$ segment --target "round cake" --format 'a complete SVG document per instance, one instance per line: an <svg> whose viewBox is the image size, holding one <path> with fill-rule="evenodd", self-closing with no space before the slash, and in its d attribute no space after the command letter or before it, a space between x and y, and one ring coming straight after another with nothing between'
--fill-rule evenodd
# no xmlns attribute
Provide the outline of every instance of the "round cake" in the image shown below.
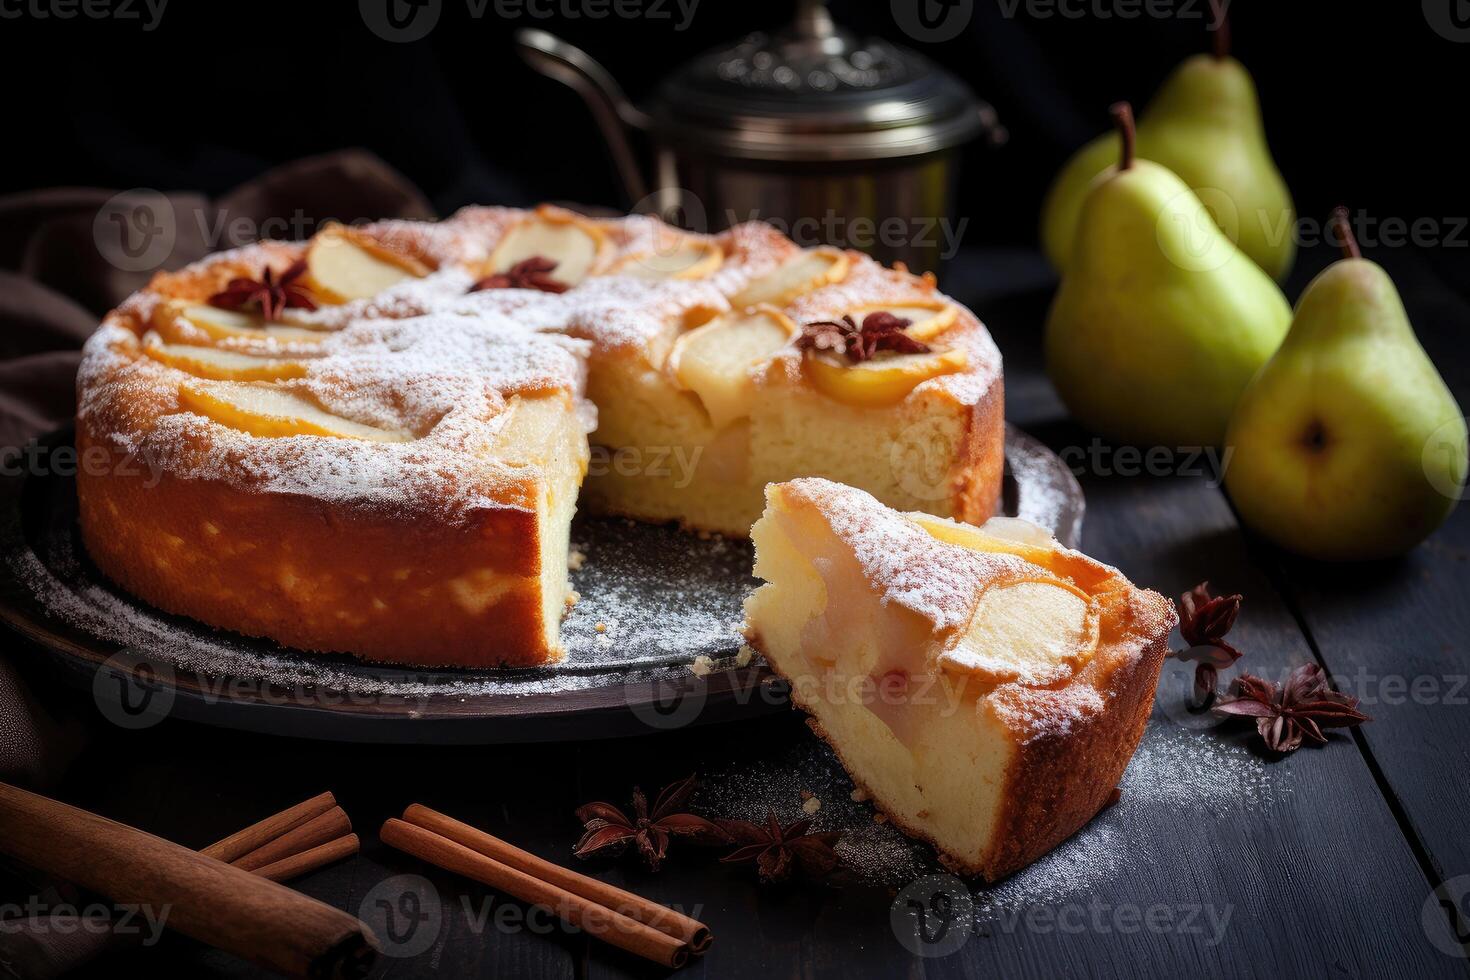
<svg viewBox="0 0 1470 980"><path fill-rule="evenodd" d="M975 316L937 291L933 277L883 267L860 253L800 248L770 227L752 222L715 236L686 233L644 216L600 220L545 206L539 209L469 208L443 222L327 226L306 243L261 242L164 274L109 314L86 346L78 381L79 502L82 536L96 565L132 594L167 611L292 647L420 666L528 666L559 659L558 627L568 601L568 533L575 508L745 537L762 511L765 485L810 475L859 487L889 506L978 524L995 510L1004 462L1001 357Z"/></svg>

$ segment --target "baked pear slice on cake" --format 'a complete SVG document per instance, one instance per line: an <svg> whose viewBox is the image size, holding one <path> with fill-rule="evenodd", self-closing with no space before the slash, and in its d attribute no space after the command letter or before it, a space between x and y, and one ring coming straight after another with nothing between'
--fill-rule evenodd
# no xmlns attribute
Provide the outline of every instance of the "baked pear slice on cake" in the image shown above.
<svg viewBox="0 0 1470 980"><path fill-rule="evenodd" d="M889 509L866 492L818 478L768 485L764 515L751 531L757 555L754 573L765 582L745 603L747 639L790 684L794 702L809 713L811 727L832 746L854 780L901 830L933 844L946 864L960 872L996 880L1030 863L1077 831L1105 805L1142 735L1175 616L1172 604L1154 592L1136 588L1119 571L1059 545L1046 531L1021 520L997 518L980 527Z"/></svg>

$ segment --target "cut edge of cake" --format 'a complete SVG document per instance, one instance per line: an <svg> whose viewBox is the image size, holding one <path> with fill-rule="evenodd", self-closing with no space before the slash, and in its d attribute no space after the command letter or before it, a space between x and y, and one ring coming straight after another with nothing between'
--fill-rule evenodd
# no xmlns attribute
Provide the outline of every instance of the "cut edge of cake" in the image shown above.
<svg viewBox="0 0 1470 980"><path fill-rule="evenodd" d="M1030 863L1072 835L1107 804L1142 735L1175 616L1171 602L1129 583L1118 571L1056 544L1044 530L1013 519L999 519L979 528L887 508L865 492L823 480L804 479L767 487L768 509L753 530L757 577L765 580L746 603L747 640L791 686L792 698L877 808L902 830L933 845L947 867L995 881ZM1073 596L1086 595L1086 612L1079 616Z"/></svg>

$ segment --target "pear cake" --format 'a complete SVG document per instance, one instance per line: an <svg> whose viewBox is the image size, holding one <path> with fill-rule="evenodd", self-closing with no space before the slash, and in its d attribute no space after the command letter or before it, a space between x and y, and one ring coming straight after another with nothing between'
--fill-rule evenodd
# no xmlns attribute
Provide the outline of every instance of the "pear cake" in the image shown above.
<svg viewBox="0 0 1470 980"><path fill-rule="evenodd" d="M953 869L995 880L1035 860L1079 829L1105 805L1142 735L1176 613L1165 597L1133 586L1119 571L1059 545L1048 532L1025 521L997 516L979 527L929 515L895 511L862 490L816 478L768 486L766 511L752 530L760 586L746 603L747 640L791 684L792 700L809 714L809 725L831 745L856 783L905 833L929 841Z"/></svg>
<svg viewBox="0 0 1470 980"><path fill-rule="evenodd" d="M305 243L261 242L156 277L108 315L86 346L78 380L79 513L84 542L96 566L134 595L169 612L301 649L418 666L532 666L562 658L558 626L568 604L569 523L576 508L745 537L761 512L766 483L813 475L858 485L892 506L980 523L995 509L1004 461L1001 357L975 316L937 291L934 280L832 248L802 249L768 226L751 222L718 235L690 234L643 216L596 220L546 206L533 210L471 207L440 223L390 221L356 227L326 226Z"/></svg>

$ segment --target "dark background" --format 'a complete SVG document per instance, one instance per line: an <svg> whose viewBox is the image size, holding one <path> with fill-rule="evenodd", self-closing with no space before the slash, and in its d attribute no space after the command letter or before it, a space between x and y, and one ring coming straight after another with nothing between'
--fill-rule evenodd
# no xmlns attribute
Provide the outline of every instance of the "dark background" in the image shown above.
<svg viewBox="0 0 1470 980"><path fill-rule="evenodd" d="M577 95L531 72L511 51L511 33L522 25L551 29L600 58L636 100L649 95L661 77L697 52L788 20L790 3L700 0L685 30L671 2L665 18L501 16L492 0L476 18L467 0L443 0L440 22L424 42L385 42L367 28L357 2L224 4L172 0L151 32L140 19L38 18L28 5L52 0L5 0L0 5L0 77L7 95L7 149L0 161L6 191L65 185L221 192L278 162L345 146L367 146L417 182L442 213L471 202L523 204L549 198L625 206L600 138ZM1318 222L1340 201L1373 220L1431 218L1440 221L1441 259L1461 264L1470 236L1445 219L1466 214L1464 134L1470 43L1448 39L1431 26L1464 0L1362 4L1239 0L1231 5L1235 51L1258 80L1271 146L1304 218ZM838 23L914 46L954 71L995 106L1013 138L1001 151L973 147L966 155L958 208L969 219L964 245L1031 244L1042 193L1069 150L1105 126L1106 105L1121 97L1144 103L1174 64L1209 47L1205 0L1155 0L1171 16L1148 16L1141 0L971 0L970 24L957 39L938 44L916 42L901 31L886 0L833 0ZM531 0L534 11L588 9L573 0Z"/></svg>

